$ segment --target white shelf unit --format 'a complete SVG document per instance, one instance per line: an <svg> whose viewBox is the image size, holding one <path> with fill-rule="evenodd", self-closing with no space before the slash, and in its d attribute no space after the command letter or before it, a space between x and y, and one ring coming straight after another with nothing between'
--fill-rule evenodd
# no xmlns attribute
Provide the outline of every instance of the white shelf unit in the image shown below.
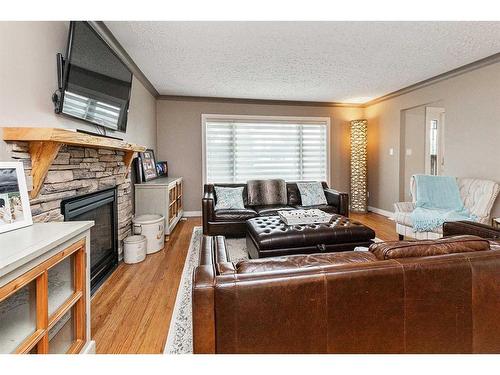
<svg viewBox="0 0 500 375"><path fill-rule="evenodd" d="M163 177L139 184L135 184L135 215L148 214L158 214L164 216L165 220L165 240L167 240L173 230L183 215L183 181L182 177Z"/></svg>

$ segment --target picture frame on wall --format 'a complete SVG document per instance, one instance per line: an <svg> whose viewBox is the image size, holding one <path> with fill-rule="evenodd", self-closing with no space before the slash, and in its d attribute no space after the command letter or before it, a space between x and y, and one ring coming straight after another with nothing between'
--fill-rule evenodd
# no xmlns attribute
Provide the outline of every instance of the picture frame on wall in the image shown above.
<svg viewBox="0 0 500 375"><path fill-rule="evenodd" d="M147 149L146 151L138 153L141 161L143 180L146 182L154 179L158 177L154 152L152 149Z"/></svg>
<svg viewBox="0 0 500 375"><path fill-rule="evenodd" d="M32 218L26 182L23 165L21 162L0 162L0 233L2 233L13 230L32 225Z"/></svg>

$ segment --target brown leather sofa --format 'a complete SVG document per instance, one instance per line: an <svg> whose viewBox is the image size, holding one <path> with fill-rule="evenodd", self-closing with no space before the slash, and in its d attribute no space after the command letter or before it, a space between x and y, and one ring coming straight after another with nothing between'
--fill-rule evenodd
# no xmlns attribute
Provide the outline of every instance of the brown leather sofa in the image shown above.
<svg viewBox="0 0 500 375"><path fill-rule="evenodd" d="M500 353L500 244L474 236L445 238L432 241L397 241L371 245L370 252L364 251L289 256L242 261L236 264L228 261L224 237L205 236L202 242L201 260L193 275L193 344L195 353Z"/></svg>
<svg viewBox="0 0 500 375"><path fill-rule="evenodd" d="M301 204L300 193L296 183L292 182L286 183L286 197L284 199L287 203L277 204L272 204L280 199L276 196L275 189L261 186L264 184L277 184L281 183L285 184L283 180L262 180L247 184L204 184L204 195L202 200L203 234L208 235L241 236L245 236L246 230L246 220L260 216L276 215L278 210L290 210L304 208ZM217 198L215 192L215 186L230 187L244 187L243 191L244 209L225 209L215 210ZM328 188L327 182L322 182L326 199L328 204L326 205L307 207L308 208L317 208L332 214L339 214L343 216L348 216L349 199L347 193L343 193Z"/></svg>

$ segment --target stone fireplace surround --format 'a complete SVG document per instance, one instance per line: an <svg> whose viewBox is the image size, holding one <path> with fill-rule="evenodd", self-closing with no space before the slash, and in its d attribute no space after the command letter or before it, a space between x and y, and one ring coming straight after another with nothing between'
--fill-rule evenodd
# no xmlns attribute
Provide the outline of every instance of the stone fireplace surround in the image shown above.
<svg viewBox="0 0 500 375"><path fill-rule="evenodd" d="M48 172L38 196L30 200L31 209L34 222L63 221L64 217L61 212L60 203L64 199L98 191L116 186L118 199L118 239L119 253L122 254L122 240L131 234L131 222L133 213L132 194L132 186L128 169L123 159L125 154L123 151L98 148L91 148L71 145L62 145ZM23 162L28 186L30 190L31 172L32 168L28 142L20 141L9 141L10 152L13 159Z"/></svg>

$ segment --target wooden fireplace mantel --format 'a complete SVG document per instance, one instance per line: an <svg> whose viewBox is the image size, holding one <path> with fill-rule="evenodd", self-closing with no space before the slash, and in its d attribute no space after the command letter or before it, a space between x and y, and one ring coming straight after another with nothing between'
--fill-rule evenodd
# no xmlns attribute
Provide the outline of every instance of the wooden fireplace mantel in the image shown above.
<svg viewBox="0 0 500 375"><path fill-rule="evenodd" d="M15 127L3 127L3 141L20 141L29 142L29 151L31 156L32 166L33 189L30 193L30 198L35 198L38 194L42 186L50 166L57 155L62 144L86 147L108 149L124 151L124 158L123 160L128 170L133 159L135 152L142 152L146 150L146 147L129 143L124 141L82 133L67 129L57 128Z"/></svg>

